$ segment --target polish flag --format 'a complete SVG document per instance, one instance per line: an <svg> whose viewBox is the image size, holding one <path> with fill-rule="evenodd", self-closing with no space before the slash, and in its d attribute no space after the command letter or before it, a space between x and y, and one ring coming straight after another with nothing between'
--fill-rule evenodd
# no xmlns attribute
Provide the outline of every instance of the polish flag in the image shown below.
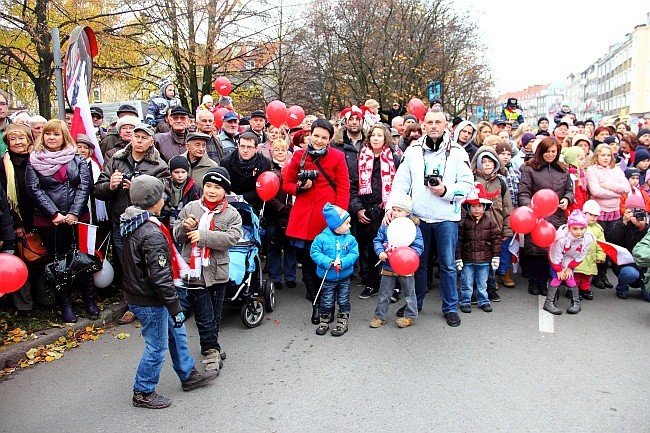
<svg viewBox="0 0 650 433"><path fill-rule="evenodd" d="M524 241L524 235L515 233L508 247L508 249L511 254L511 260L513 268L513 272L517 274L519 267L519 257L520 247Z"/></svg>
<svg viewBox="0 0 650 433"><path fill-rule="evenodd" d="M78 246L80 251L91 255L95 255L95 250L97 231L97 226L81 223L77 224L78 230Z"/></svg>
<svg viewBox="0 0 650 433"><path fill-rule="evenodd" d="M77 134L85 134L94 145L94 153L91 158L95 160L100 167L103 167L104 161L96 136L91 114L86 81L85 68L85 62L82 62L77 69L78 78L77 79L78 86L71 86L68 92L68 98L74 110L74 115L70 132L72 138L76 141Z"/></svg>
<svg viewBox="0 0 650 433"><path fill-rule="evenodd" d="M608 242L602 241L597 240L597 244L602 248L605 253L616 265L621 266L635 263L632 254L626 249L622 247Z"/></svg>

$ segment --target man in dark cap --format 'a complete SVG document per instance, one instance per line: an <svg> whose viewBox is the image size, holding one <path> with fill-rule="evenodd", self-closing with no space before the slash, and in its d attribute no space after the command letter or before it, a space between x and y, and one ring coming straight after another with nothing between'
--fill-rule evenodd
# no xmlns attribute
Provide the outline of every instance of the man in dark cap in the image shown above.
<svg viewBox="0 0 650 433"><path fill-rule="evenodd" d="M158 149L163 160L167 162L174 156L182 154L187 150L185 144L190 113L187 108L180 106L176 106L171 109L170 114L171 128L168 132L155 134L154 139L156 148Z"/></svg>
<svg viewBox="0 0 650 433"><path fill-rule="evenodd" d="M258 143L265 143L269 140L264 131L267 119L264 111L260 110L256 110L251 114L249 122L250 122L250 130L256 134L258 138Z"/></svg>
<svg viewBox="0 0 650 433"><path fill-rule="evenodd" d="M116 142L120 139L120 135L118 129L114 128L109 128L103 139L101 140L100 145L100 149L105 158L107 153L107 152L115 147ZM131 105L127 104L123 104L118 108L117 113L118 119L127 116L133 116L137 118L139 117L138 113L135 107Z"/></svg>
<svg viewBox="0 0 650 433"><path fill-rule="evenodd" d="M106 135L107 130L102 124L103 122L104 114L102 109L98 107L91 107L90 109L93 125L96 129L96 136L99 143Z"/></svg>
<svg viewBox="0 0 650 433"><path fill-rule="evenodd" d="M206 151L206 146L211 137L209 135L198 132L192 132L187 135L186 147L187 151L181 155L186 157L189 162L190 168L188 174L197 184L201 183L205 174L210 168L219 166L216 162L209 158Z"/></svg>

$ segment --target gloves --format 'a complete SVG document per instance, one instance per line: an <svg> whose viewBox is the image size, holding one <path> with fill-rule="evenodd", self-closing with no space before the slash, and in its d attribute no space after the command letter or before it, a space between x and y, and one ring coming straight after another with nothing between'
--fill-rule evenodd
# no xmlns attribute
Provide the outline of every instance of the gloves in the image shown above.
<svg viewBox="0 0 650 433"><path fill-rule="evenodd" d="M493 257L491 261L491 266L492 270L497 270L499 266L500 262L500 258L498 257Z"/></svg>
<svg viewBox="0 0 650 433"><path fill-rule="evenodd" d="M456 268L458 271L462 271L464 265L462 260L458 259L460 260L456 260Z"/></svg>
<svg viewBox="0 0 650 433"><path fill-rule="evenodd" d="M174 328L178 328L182 327L185 320L185 316L183 312L182 311L177 314L173 316L172 317L172 318L174 322Z"/></svg>

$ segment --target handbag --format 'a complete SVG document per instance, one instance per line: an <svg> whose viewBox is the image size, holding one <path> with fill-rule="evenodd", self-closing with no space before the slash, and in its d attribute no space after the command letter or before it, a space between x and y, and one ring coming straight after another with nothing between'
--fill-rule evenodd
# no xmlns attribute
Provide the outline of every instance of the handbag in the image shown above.
<svg viewBox="0 0 650 433"><path fill-rule="evenodd" d="M17 250L18 256L24 260L25 262L35 264L44 261L47 257L48 253L38 233L35 232L31 233L27 233L17 241Z"/></svg>
<svg viewBox="0 0 650 433"><path fill-rule="evenodd" d="M77 248L75 239L72 249L62 258L56 255L54 261L45 266L45 272L46 284L48 288L58 291L69 287L77 281L95 273L102 269L102 262L99 257L82 252ZM56 250L56 229L55 231L55 252Z"/></svg>

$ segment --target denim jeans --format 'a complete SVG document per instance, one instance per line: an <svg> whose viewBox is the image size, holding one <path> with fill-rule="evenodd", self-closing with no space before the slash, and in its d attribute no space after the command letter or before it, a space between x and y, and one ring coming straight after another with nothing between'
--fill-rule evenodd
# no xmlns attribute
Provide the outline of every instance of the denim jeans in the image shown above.
<svg viewBox="0 0 650 433"><path fill-rule="evenodd" d="M319 312L322 316L326 316L330 314L334 307L334 297L336 292L337 301L339 309L338 313L349 313L351 309L350 300L350 277L335 281L325 281L322 288L320 296Z"/></svg>
<svg viewBox="0 0 650 433"><path fill-rule="evenodd" d="M218 336L220 328L220 321L221 321L224 302L226 290L226 283L218 283L208 288L212 297L214 320L216 328L216 335L217 339L216 348L221 351L220 343L219 345L218 341Z"/></svg>
<svg viewBox="0 0 650 433"><path fill-rule="evenodd" d="M201 351L203 353L210 349L219 349L218 344L217 329L215 321L214 310L211 293L208 289L201 287L195 287L187 289L188 300L192 307L199 335Z"/></svg>
<svg viewBox="0 0 650 433"><path fill-rule="evenodd" d="M112 230L112 236L114 248L114 252L116 256L116 260L121 263L122 259L123 245L123 239L121 234L119 225L115 225Z"/></svg>
<svg viewBox="0 0 650 433"><path fill-rule="evenodd" d="M188 297L188 291L187 287L175 286L177 294L178 297L181 305L181 307L186 316L191 307L190 301Z"/></svg>
<svg viewBox="0 0 650 433"><path fill-rule="evenodd" d="M442 310L443 314L457 311L458 296L456 282L455 254L458 237L458 222L448 221L436 223L428 223L421 221L419 226L424 240L424 250L420 257L420 264L415 274L415 286L417 298L417 304L418 310L421 310L428 286L427 277L427 266L428 256L434 241L437 247L438 255L440 278L440 285L439 290L442 303Z"/></svg>
<svg viewBox="0 0 650 433"><path fill-rule="evenodd" d="M502 240L501 246L500 263L497 272L498 275L504 275L507 269L512 269L511 254L508 248L511 242L512 242L513 236L506 238L506 240Z"/></svg>
<svg viewBox="0 0 650 433"><path fill-rule="evenodd" d="M281 228L274 225L268 225L266 234L268 238L268 251L267 258L268 272L269 276L273 282L281 282L284 274L284 281L296 281L296 251L294 246L290 244L288 236L275 232Z"/></svg>
<svg viewBox="0 0 650 433"><path fill-rule="evenodd" d="M416 318L418 314L417 307L417 299L415 295L415 280L413 276L408 277L400 276L382 275L379 289L378 300L378 304L375 311L374 316L382 320L386 320L391 296L398 280L400 281L401 288L405 296L406 306L404 313L404 317L411 318Z"/></svg>
<svg viewBox="0 0 650 433"><path fill-rule="evenodd" d="M642 291L643 296L645 300L650 302L650 294L645 286L643 282L643 275L639 271L639 270L632 266L621 266L618 277L618 283L616 286L616 291L619 292L625 293L629 292L629 285L632 284L639 285Z"/></svg>
<svg viewBox="0 0 650 433"><path fill-rule="evenodd" d="M188 379L195 365L195 361L190 354L185 326L174 328L172 319L165 306L141 306L129 304L129 310L135 313L142 325L141 333L145 341L145 349L137 369L133 390L145 393L153 392L159 380L167 350L169 349L174 369L182 383Z"/></svg>
<svg viewBox="0 0 650 433"><path fill-rule="evenodd" d="M465 263L461 272L461 290L460 305L470 305L472 292L475 284L477 291L477 298L479 305L490 304L487 291L487 282L488 274L491 272L490 263Z"/></svg>

